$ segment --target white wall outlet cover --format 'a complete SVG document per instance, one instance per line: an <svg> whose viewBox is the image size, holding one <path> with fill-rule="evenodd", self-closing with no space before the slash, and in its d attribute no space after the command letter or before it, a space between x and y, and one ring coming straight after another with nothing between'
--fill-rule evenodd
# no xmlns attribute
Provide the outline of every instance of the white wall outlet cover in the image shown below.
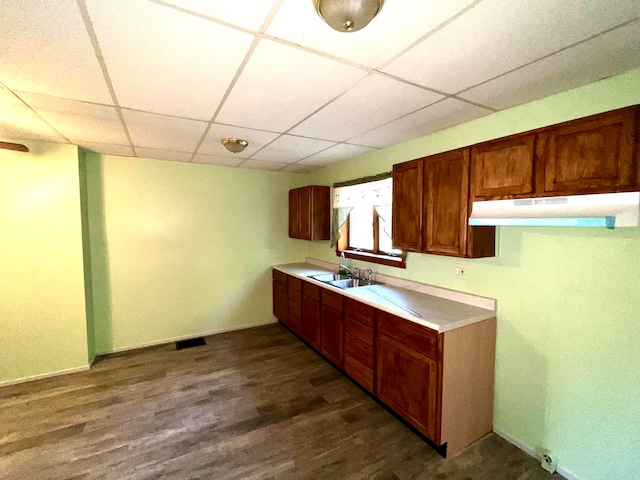
<svg viewBox="0 0 640 480"><path fill-rule="evenodd" d="M541 467L546 471L552 474L556 472L557 466L557 462L555 458L548 454L543 454L545 455L542 455Z"/></svg>
<svg viewBox="0 0 640 480"><path fill-rule="evenodd" d="M462 279L466 277L465 267L458 265L457 264L454 268L454 276L458 278Z"/></svg>

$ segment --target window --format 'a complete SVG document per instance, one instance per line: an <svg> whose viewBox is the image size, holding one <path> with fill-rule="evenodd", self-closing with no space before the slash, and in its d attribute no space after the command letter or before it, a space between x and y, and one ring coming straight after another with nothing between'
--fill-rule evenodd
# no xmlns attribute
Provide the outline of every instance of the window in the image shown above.
<svg viewBox="0 0 640 480"><path fill-rule="evenodd" d="M391 191L392 186L391 177L381 180L334 188L334 224L338 227L334 233L337 256L344 253L346 257L405 268L405 261L406 255L400 250L392 248L391 231L392 226L391 209L392 196Z"/></svg>

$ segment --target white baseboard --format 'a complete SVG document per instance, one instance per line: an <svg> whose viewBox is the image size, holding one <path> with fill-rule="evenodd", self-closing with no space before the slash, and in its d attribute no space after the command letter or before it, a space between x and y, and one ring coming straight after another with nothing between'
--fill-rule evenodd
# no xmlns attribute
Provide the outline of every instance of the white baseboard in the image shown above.
<svg viewBox="0 0 640 480"><path fill-rule="evenodd" d="M277 319L273 319L273 320L235 327L200 333L190 334L185 336L175 337L138 345L131 346L110 350L97 352L96 356L123 352L172 343L178 341L188 340L194 338L207 336L252 328L262 326L269 325L277 323Z"/></svg>
<svg viewBox="0 0 640 480"><path fill-rule="evenodd" d="M90 369L90 364L85 366L53 372L21 378L19 379L0 382L0 388L8 386L13 385L24 383L37 380L49 378L57 376L86 371Z"/></svg>
<svg viewBox="0 0 640 480"><path fill-rule="evenodd" d="M520 449L532 457L539 461L542 461L542 456L534 450L526 445L518 441L509 435L494 427L492 431L502 438ZM571 473L564 469L558 466L556 472L567 480L582 480L577 477Z"/></svg>

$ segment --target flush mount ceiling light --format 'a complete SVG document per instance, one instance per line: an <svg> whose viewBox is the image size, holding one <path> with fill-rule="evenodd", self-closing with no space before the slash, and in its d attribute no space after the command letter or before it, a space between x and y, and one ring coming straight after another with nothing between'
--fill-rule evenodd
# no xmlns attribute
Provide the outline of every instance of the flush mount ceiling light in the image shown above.
<svg viewBox="0 0 640 480"><path fill-rule="evenodd" d="M383 7L385 0L312 0L319 16L332 28L340 32L355 32L367 26Z"/></svg>
<svg viewBox="0 0 640 480"><path fill-rule="evenodd" d="M225 138L220 141L225 147L229 151L235 154L241 152L248 146L248 142L246 140L233 138Z"/></svg>

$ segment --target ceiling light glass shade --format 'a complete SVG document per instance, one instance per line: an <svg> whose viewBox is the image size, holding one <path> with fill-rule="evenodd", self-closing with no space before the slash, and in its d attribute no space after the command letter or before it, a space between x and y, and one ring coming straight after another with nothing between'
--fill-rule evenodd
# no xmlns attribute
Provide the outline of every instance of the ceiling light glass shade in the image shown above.
<svg viewBox="0 0 640 480"><path fill-rule="evenodd" d="M225 147L229 151L233 153L240 153L248 146L248 142L245 140L233 138L225 138L220 141Z"/></svg>
<svg viewBox="0 0 640 480"><path fill-rule="evenodd" d="M355 32L367 26L383 7L385 0L312 0L319 16L332 28L340 32Z"/></svg>

